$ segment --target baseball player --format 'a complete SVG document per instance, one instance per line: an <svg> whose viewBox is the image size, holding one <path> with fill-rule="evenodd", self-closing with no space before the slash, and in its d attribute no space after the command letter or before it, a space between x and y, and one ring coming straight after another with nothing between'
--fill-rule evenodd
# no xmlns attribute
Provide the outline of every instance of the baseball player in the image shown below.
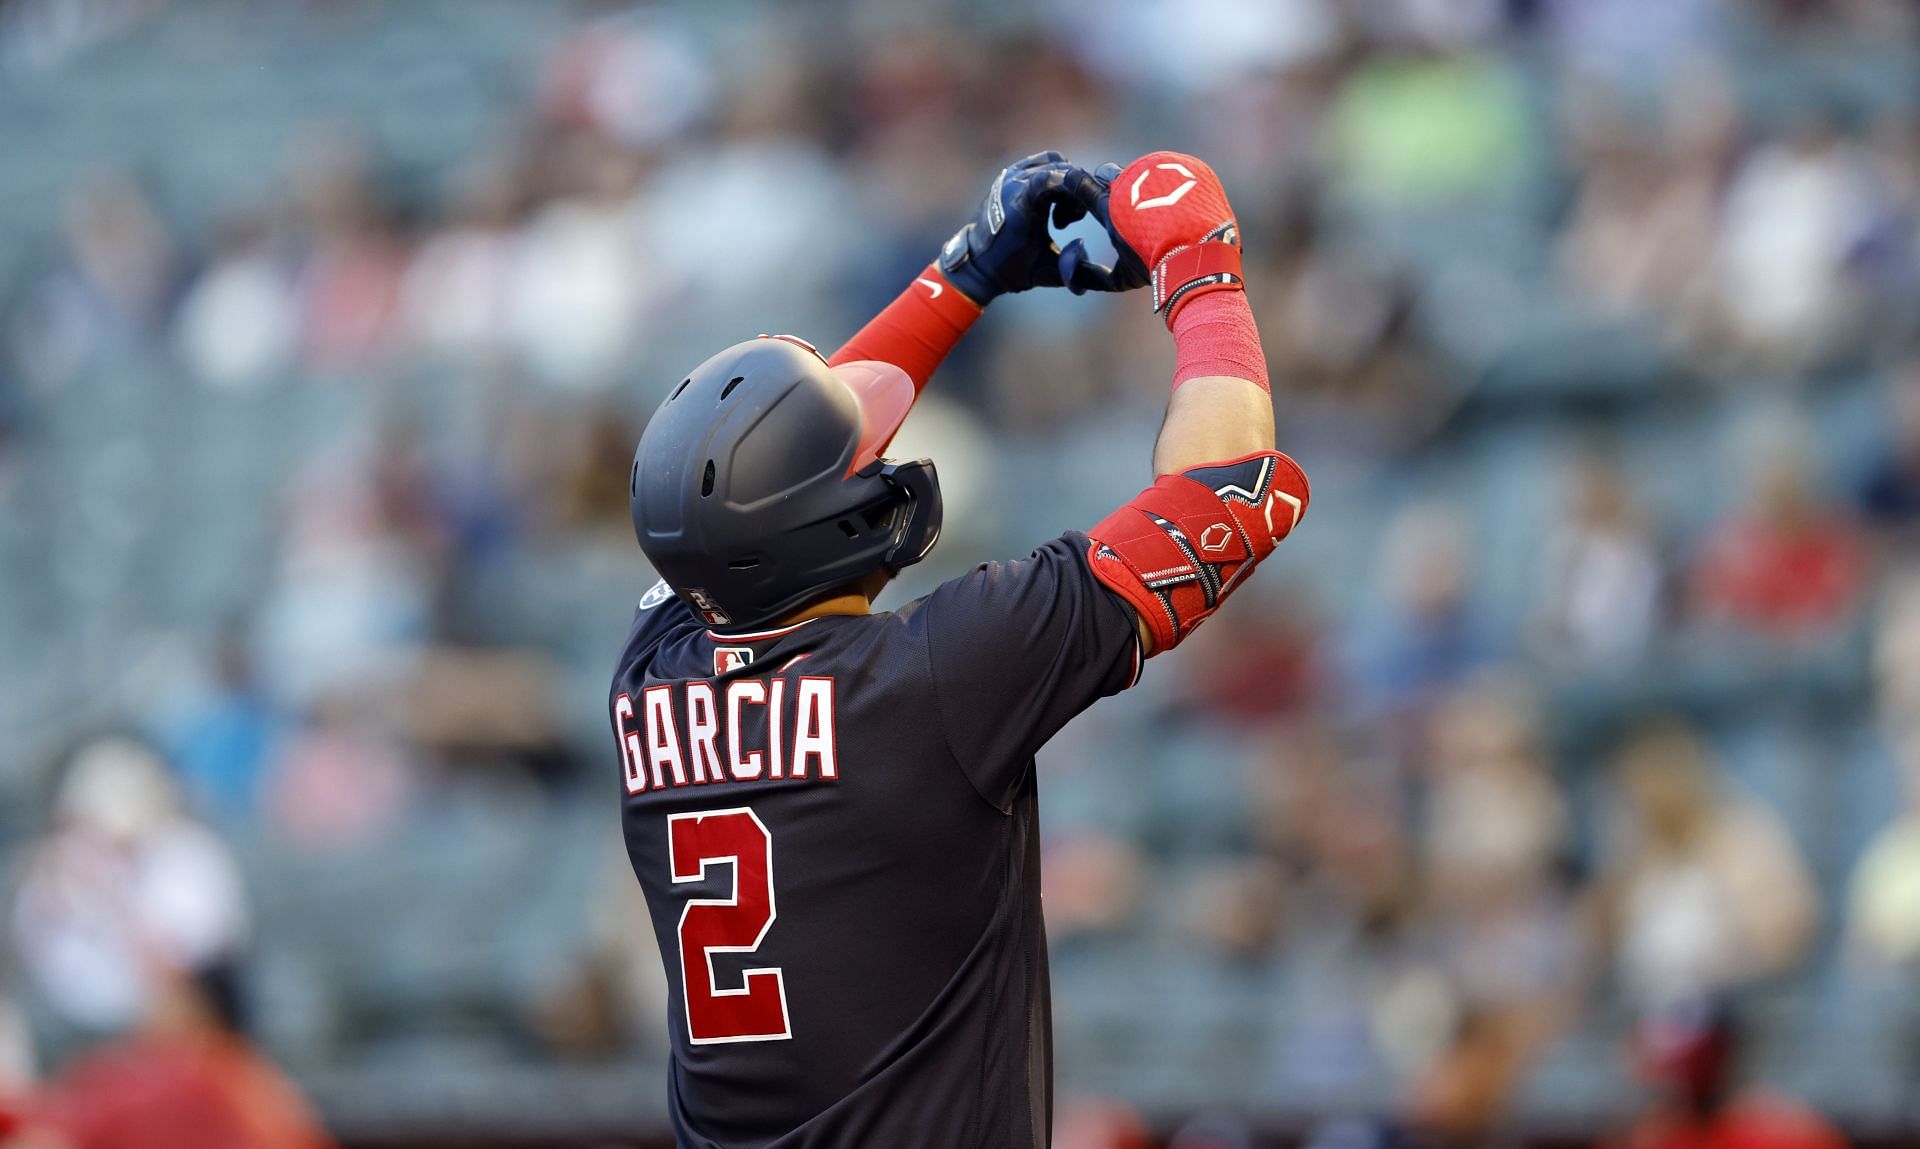
<svg viewBox="0 0 1920 1149"><path fill-rule="evenodd" d="M673 386L640 439L632 470L632 515L642 550L664 578L641 598L609 697L623 773L623 826L630 859L645 893L670 985L670 1111L681 1147L1027 1149L1049 1143L1052 1068L1047 957L1041 914L1034 752L1083 708L1136 682L1144 658L1171 649L1212 613L1299 522L1310 495L1302 470L1276 450L1266 368L1242 283L1238 228L1218 177L1195 157L1161 151L1093 174L1045 152L1002 171L978 213L894 302L829 358L790 336L762 337L723 350ZM985 564L890 613L869 608L886 581L932 549L942 511L933 463L886 459L886 447L939 363L996 296L1039 286L1112 291L1146 284L1178 348L1172 396L1153 456L1156 482L1089 530L1049 540L1024 560ZM1121 259L1110 269L1049 240L1048 213L1060 224L1093 212L1113 235Z"/></svg>

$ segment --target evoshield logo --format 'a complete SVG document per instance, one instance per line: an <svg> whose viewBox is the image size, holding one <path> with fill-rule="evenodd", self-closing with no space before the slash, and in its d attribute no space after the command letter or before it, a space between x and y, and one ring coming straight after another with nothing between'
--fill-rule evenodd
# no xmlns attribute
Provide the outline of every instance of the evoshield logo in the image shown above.
<svg viewBox="0 0 1920 1149"><path fill-rule="evenodd" d="M1130 190L1130 200L1133 207L1139 210L1146 210L1176 204L1197 185L1197 180L1190 169L1178 162L1162 162L1139 174ZM1169 192L1143 201L1141 195L1144 184L1153 173L1160 170L1176 171L1185 180Z"/></svg>

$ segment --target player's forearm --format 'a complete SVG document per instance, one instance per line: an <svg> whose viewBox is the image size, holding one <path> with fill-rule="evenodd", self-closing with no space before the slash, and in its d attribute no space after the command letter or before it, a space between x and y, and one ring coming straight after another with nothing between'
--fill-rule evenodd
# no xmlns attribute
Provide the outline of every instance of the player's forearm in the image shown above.
<svg viewBox="0 0 1920 1149"><path fill-rule="evenodd" d="M956 289L936 267L930 264L900 295L828 358L832 366L859 360L876 360L897 365L912 378L917 390L923 390L932 375L982 313L981 308Z"/></svg>
<svg viewBox="0 0 1920 1149"><path fill-rule="evenodd" d="M1274 419L1264 355L1244 292L1216 292L1189 301L1170 325L1176 345L1176 365L1172 395L1153 456L1155 475L1176 474L1195 466L1275 449Z"/></svg>
<svg viewBox="0 0 1920 1149"><path fill-rule="evenodd" d="M1152 455L1155 476L1175 474L1205 463L1221 461L1275 448L1274 417L1269 395L1245 379L1228 376L1208 376L1189 381L1173 394Z"/></svg>

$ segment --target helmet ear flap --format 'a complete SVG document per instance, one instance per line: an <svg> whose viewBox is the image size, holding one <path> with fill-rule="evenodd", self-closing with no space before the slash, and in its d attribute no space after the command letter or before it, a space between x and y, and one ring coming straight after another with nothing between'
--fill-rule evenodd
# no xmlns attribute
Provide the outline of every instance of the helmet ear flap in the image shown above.
<svg viewBox="0 0 1920 1149"><path fill-rule="evenodd" d="M888 462L883 464L879 475L901 496L903 507L894 528L893 540L883 559L886 568L896 571L922 561L937 542L942 525L943 507L935 467L931 460L921 459L908 462Z"/></svg>

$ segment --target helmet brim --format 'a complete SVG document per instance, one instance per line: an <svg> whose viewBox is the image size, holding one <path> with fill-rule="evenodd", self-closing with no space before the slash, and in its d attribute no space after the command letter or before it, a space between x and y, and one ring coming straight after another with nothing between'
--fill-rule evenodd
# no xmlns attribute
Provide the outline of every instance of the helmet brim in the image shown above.
<svg viewBox="0 0 1920 1149"><path fill-rule="evenodd" d="M880 361L863 360L844 363L830 368L831 374L851 390L860 406L862 427L858 443L846 474L852 476L879 461L912 408L918 393L912 378L900 367Z"/></svg>

